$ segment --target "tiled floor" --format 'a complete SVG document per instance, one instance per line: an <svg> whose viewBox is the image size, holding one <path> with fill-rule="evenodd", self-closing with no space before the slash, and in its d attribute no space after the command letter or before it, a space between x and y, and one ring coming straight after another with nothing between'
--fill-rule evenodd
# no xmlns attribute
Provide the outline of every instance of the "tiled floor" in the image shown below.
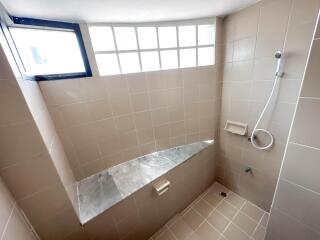
<svg viewBox="0 0 320 240"><path fill-rule="evenodd" d="M269 214L250 202L242 198L228 189L216 182L196 200L182 212L170 220L165 226L152 236L151 240L263 240L264 238ZM224 198L220 196L220 192L227 192L227 197Z"/></svg>

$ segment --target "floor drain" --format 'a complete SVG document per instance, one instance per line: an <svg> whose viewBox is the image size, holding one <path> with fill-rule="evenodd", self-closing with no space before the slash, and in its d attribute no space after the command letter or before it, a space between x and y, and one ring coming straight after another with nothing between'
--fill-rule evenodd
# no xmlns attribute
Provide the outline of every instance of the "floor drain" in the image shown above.
<svg viewBox="0 0 320 240"><path fill-rule="evenodd" d="M220 195L223 197L227 197L227 193L224 192L220 192Z"/></svg>

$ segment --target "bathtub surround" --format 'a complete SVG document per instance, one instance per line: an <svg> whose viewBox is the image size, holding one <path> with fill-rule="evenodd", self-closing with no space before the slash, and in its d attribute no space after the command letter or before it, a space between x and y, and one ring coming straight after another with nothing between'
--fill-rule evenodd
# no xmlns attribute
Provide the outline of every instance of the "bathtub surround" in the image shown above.
<svg viewBox="0 0 320 240"><path fill-rule="evenodd" d="M272 201L288 134L301 83L318 11L320 4L319 0L302 1L298 0L264 0L251 7L230 15L224 19L223 25L224 35L223 43L224 47L222 99L219 142L220 146L219 155L219 180L232 190L266 210L269 210ZM249 124L249 135L270 93L276 68L276 60L273 56L278 49L284 53L284 77L280 79L279 91L260 127L268 129L275 136L275 145L271 151L262 151L254 149L246 138L227 133L223 129L227 119ZM251 167L253 174L249 174L244 171L247 166Z"/></svg>
<svg viewBox="0 0 320 240"><path fill-rule="evenodd" d="M319 174L320 164L319 160L320 152L319 129L315 124L319 123L320 113L320 101L319 68L320 50L319 31L320 27L318 22L317 33L314 39L301 91L288 142L274 199L271 211L269 226L267 233L267 240L287 239L320 239L320 226L319 222L320 214L320 201Z"/></svg>
<svg viewBox="0 0 320 240"><path fill-rule="evenodd" d="M152 153L115 166L98 174L94 175L79 182L80 219L83 224L87 222L108 209L120 201L128 197L151 182L153 182L160 177L175 168L179 165L188 160L215 142L211 140L181 146ZM215 164L209 162L214 160L213 158L209 158L207 163L202 166L208 171L203 173L202 174L208 179L215 179L211 176L215 174Z"/></svg>
<svg viewBox="0 0 320 240"><path fill-rule="evenodd" d="M215 155L216 148L214 144L210 144L206 148L201 151L172 169L160 177L146 185L88 222L84 224L84 229L90 239L112 239L119 240L124 239L128 240L133 239L147 239L167 222L171 218L185 208L192 202L206 189L214 183L216 166ZM166 178L170 183L170 189L159 197L152 185ZM199 150L207 143L203 144L195 144L192 146ZM168 157L172 150L164 150L161 154ZM93 187L90 187L90 191L95 190L94 187L98 188L94 182ZM121 186L116 181L117 189L121 190ZM124 169L117 165L112 171L118 169ZM186 158L176 158L176 160L182 160ZM129 181L126 183L132 183L133 179ZM190 146L184 148L190 150ZM110 173L111 176L116 173ZM83 181L88 183L87 179ZM103 198L100 200L107 200Z"/></svg>

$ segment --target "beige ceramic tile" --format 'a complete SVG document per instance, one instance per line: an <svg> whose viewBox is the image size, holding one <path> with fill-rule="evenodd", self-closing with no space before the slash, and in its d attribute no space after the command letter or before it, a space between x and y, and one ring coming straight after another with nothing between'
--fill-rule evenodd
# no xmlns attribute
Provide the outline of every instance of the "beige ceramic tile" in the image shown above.
<svg viewBox="0 0 320 240"><path fill-rule="evenodd" d="M264 213L261 209L249 202L246 202L244 206L241 208L241 212L242 212L253 219L257 222L259 222L261 219Z"/></svg>
<svg viewBox="0 0 320 240"><path fill-rule="evenodd" d="M229 220L218 212L219 211L213 211L208 217L207 219L210 224L221 233L223 233L227 226L230 222L230 220Z"/></svg>
<svg viewBox="0 0 320 240"><path fill-rule="evenodd" d="M196 231L196 233L200 239L207 240L217 240L219 238L220 234L212 227L206 222L204 222Z"/></svg>
<svg viewBox="0 0 320 240"><path fill-rule="evenodd" d="M233 218L236 214L237 213L237 209L235 208L227 202L225 201L223 201L217 208L218 211L226 217L231 220L233 219Z"/></svg>
<svg viewBox="0 0 320 240"><path fill-rule="evenodd" d="M266 229L259 225L255 231L253 235L253 239L256 240L264 240L265 238L266 233Z"/></svg>
<svg viewBox="0 0 320 240"><path fill-rule="evenodd" d="M198 213L192 209L191 209L183 216L183 220L194 230L196 230L204 220L204 218Z"/></svg>
<svg viewBox="0 0 320 240"><path fill-rule="evenodd" d="M207 218L210 213L212 212L213 208L212 206L202 199L201 200L196 203L195 202L194 208L196 211L202 215L202 217Z"/></svg>
<svg viewBox="0 0 320 240"><path fill-rule="evenodd" d="M231 223L226 230L225 229L224 236L229 240L249 240L249 236L248 236L232 223Z"/></svg>
<svg viewBox="0 0 320 240"><path fill-rule="evenodd" d="M241 228L241 230L248 234L250 236L251 236L256 227L258 223L251 219L243 213L239 212L235 218L233 219L233 223L237 225L237 226Z"/></svg>

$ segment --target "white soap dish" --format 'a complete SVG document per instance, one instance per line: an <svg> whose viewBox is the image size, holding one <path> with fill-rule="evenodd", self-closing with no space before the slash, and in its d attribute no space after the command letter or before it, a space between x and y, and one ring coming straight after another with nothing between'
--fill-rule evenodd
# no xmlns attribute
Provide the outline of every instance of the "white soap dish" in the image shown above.
<svg viewBox="0 0 320 240"><path fill-rule="evenodd" d="M248 124L238 122L229 120L227 120L224 130L234 134L237 134L243 136L247 134L247 132Z"/></svg>

